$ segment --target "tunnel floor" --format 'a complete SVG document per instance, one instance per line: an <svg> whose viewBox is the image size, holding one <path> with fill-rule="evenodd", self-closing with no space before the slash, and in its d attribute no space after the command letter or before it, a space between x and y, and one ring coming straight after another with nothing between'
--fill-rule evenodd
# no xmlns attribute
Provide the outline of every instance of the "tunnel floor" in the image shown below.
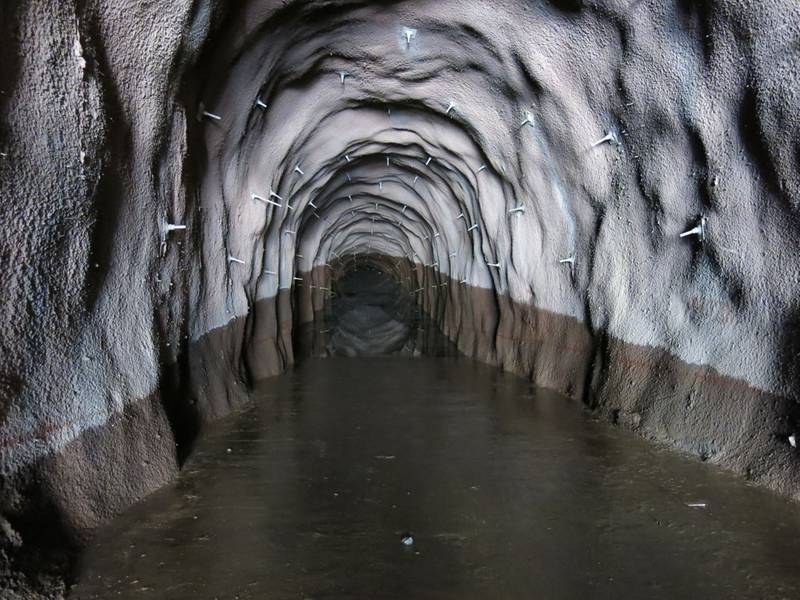
<svg viewBox="0 0 800 600"><path fill-rule="evenodd" d="M800 589L800 514L795 506L715 468L678 456L599 421L564 396L533 388L523 379L462 359L386 357L313 359L257 388L253 405L208 428L177 482L147 499L102 529L82 557L70 597L79 598L622 598L796 598ZM406 532L413 536L413 546L400 542Z"/></svg>

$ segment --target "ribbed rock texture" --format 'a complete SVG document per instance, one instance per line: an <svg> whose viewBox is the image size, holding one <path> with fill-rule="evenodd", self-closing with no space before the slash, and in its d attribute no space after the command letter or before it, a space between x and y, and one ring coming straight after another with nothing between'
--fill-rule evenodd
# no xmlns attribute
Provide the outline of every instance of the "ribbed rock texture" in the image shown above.
<svg viewBox="0 0 800 600"><path fill-rule="evenodd" d="M800 496L799 456L788 440L800 421L800 72L800 7L793 1L532 0L371 2L242 0L153 3L116 0L34 0L0 4L0 32L5 42L0 61L0 248L4 283L1 287L0 435L3 467L1 549L11 568L27 569L43 523L58 523L68 546L84 531L172 478L204 421L224 414L246 397L247 383L279 372L293 362L299 337L314 352L428 349L419 315L404 302L367 347L358 339L358 318L341 331L329 322L338 281L360 260L376 265L463 352L584 400L613 421L794 496ZM49 582L15 579L8 584L42 590Z"/></svg>

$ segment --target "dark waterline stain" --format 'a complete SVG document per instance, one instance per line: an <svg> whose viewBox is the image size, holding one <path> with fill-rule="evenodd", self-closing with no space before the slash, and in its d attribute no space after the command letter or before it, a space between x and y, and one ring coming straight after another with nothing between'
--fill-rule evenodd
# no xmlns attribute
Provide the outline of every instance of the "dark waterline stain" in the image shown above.
<svg viewBox="0 0 800 600"><path fill-rule="evenodd" d="M676 455L594 419L584 408L560 395L532 387L525 380L464 359L387 357L351 359L310 359L285 374L262 382L254 393L254 404L208 427L177 482L160 491L101 529L83 556L72 598L637 598L795 598L800 587L800 515L793 504L720 471ZM406 547L400 540L411 531L415 544Z"/></svg>

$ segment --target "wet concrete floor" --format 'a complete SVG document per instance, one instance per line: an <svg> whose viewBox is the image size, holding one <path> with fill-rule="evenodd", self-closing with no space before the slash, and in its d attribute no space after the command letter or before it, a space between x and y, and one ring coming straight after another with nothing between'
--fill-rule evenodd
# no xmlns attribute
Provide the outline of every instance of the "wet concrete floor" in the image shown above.
<svg viewBox="0 0 800 600"><path fill-rule="evenodd" d="M210 426L175 484L157 493L104 528L82 558L73 598L243 599L256 598L493 598L591 599L649 598L682 599L800 598L800 508L714 468L666 451L590 417L577 403L553 393L533 388L524 380L463 359L386 357L315 359L259 386L253 406ZM413 546L400 543L405 531L413 534Z"/></svg>

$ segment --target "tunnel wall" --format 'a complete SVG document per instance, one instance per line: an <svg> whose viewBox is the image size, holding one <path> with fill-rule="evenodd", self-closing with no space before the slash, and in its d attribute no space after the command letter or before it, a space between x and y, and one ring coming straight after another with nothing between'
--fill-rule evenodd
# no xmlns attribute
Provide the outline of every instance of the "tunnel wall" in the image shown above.
<svg viewBox="0 0 800 600"><path fill-rule="evenodd" d="M45 507L70 539L173 478L204 421L221 416L245 400L247 383L279 372L294 361L292 331L325 305L295 292L304 285L332 286L331 265L348 254L378 254L407 263L405 287L462 352L572 395L622 425L797 497L797 453L786 440L798 427L800 103L797 68L798 6L783 1L620 1L376 2L179 1L169 4L33 0L0 5L0 30L9 42L0 62L0 198L0 246L5 284L1 289L0 437L2 444L3 557L12 556L34 532L31 506ZM679 237L703 223L701 234Z"/></svg>
<svg viewBox="0 0 800 600"><path fill-rule="evenodd" d="M184 2L171 4L168 12L159 4L37 1L1 3L0 28L5 45L0 56L0 262L4 281L0 289L0 357L0 438L2 445L2 478L0 482L0 589L20 597L62 586L70 548L80 541L81 533L173 479L178 468L173 415L181 379L178 357L186 346L187 279L181 266L194 245L189 235L161 255L162 221L181 219L191 202L185 181L192 178L186 160L187 121L180 99L183 77L209 31L209 9ZM31 579L14 574L22 569Z"/></svg>
<svg viewBox="0 0 800 600"><path fill-rule="evenodd" d="M800 413L795 399L756 388L743 379L724 376L710 366L689 364L664 349L630 343L607 333L594 332L584 323L574 318L495 297L487 290L471 288L450 280L448 298L442 298L430 287L421 303L424 309L438 316L443 331L464 354L527 378L540 385L579 399L609 421L657 442L734 471L746 478L796 498L800 473L796 454L786 438L795 429ZM420 286L439 279L434 272L426 272L420 279ZM483 326L473 327L478 320L469 312L480 309Z"/></svg>

